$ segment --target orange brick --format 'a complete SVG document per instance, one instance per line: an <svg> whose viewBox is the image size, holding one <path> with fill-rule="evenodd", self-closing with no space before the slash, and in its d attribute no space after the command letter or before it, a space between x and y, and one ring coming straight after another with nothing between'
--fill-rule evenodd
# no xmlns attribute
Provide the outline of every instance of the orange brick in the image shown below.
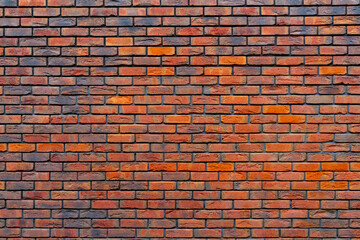
<svg viewBox="0 0 360 240"><path fill-rule="evenodd" d="M207 163L207 171L233 171L234 169L234 164L232 163Z"/></svg>
<svg viewBox="0 0 360 240"><path fill-rule="evenodd" d="M281 123L304 123L305 121L305 116L303 115L279 115L278 118L278 122Z"/></svg>
<svg viewBox="0 0 360 240"><path fill-rule="evenodd" d="M170 76L175 74L175 72L174 67L148 67L148 75L165 76Z"/></svg>
<svg viewBox="0 0 360 240"><path fill-rule="evenodd" d="M92 150L92 144L65 144L65 151L68 152L91 152Z"/></svg>
<svg viewBox="0 0 360 240"><path fill-rule="evenodd" d="M248 117L244 115L230 115L232 116L226 115L222 115L221 118L221 122L226 123L247 123L248 121Z"/></svg>
<svg viewBox="0 0 360 240"><path fill-rule="evenodd" d="M322 162L322 170L327 171L349 171L349 165L348 163L336 162L337 163L331 162L332 163L328 162L324 162L323 164Z"/></svg>
<svg viewBox="0 0 360 240"><path fill-rule="evenodd" d="M232 75L232 68L230 67L206 67L205 70L205 75L219 76L226 75Z"/></svg>
<svg viewBox="0 0 360 240"><path fill-rule="evenodd" d="M35 144L16 143L12 143L8 145L8 148L9 152L34 152L35 150Z"/></svg>
<svg viewBox="0 0 360 240"><path fill-rule="evenodd" d="M49 46L73 46L75 43L75 38L71 37L60 37L62 38L58 37L60 38L49 38Z"/></svg>
<svg viewBox="0 0 360 240"><path fill-rule="evenodd" d="M120 47L118 48L119 52L119 55L124 56L141 55L145 55L146 51L146 48L144 47Z"/></svg>
<svg viewBox="0 0 360 240"><path fill-rule="evenodd" d="M125 76L132 76L145 75L146 73L146 68L144 67L119 67L119 74Z"/></svg>
<svg viewBox="0 0 360 240"><path fill-rule="evenodd" d="M63 152L64 150L64 144L52 143L41 143L37 144L37 151L42 152Z"/></svg>
<svg viewBox="0 0 360 240"><path fill-rule="evenodd" d="M305 24L308 25L328 25L332 23L332 17L305 17Z"/></svg>
<svg viewBox="0 0 360 240"><path fill-rule="evenodd" d="M285 26L279 26L275 27L262 27L261 30L262 35L287 35L289 32L289 28Z"/></svg>
<svg viewBox="0 0 360 240"><path fill-rule="evenodd" d="M248 104L248 97L246 96L222 96L221 99L221 103L224 104L233 104L237 105L244 104Z"/></svg>
<svg viewBox="0 0 360 240"><path fill-rule="evenodd" d="M222 65L245 65L246 63L246 57L242 56L220 56L219 59L219 64Z"/></svg>
<svg viewBox="0 0 360 240"><path fill-rule="evenodd" d="M306 180L310 180L311 182L311 180L322 181L332 180L333 178L333 173L331 172L307 172L306 175Z"/></svg>
<svg viewBox="0 0 360 240"><path fill-rule="evenodd" d="M263 106L263 113L270 114L288 114L290 111L290 106L286 105L266 105L268 106Z"/></svg>
<svg viewBox="0 0 360 240"><path fill-rule="evenodd" d="M5 144L0 144L0 152L5 152L7 149L7 145Z"/></svg>
<svg viewBox="0 0 360 240"><path fill-rule="evenodd" d="M33 163L17 162L19 163L12 162L8 162L7 164L6 162L6 167L7 171L29 171L33 170L34 163L33 165Z"/></svg>
<svg viewBox="0 0 360 240"><path fill-rule="evenodd" d="M133 97L129 96L113 96L115 97L111 97L107 99L106 103L108 104L125 105L132 104L133 102Z"/></svg>
<svg viewBox="0 0 360 240"><path fill-rule="evenodd" d="M176 163L150 163L149 166L149 171L176 171Z"/></svg>
<svg viewBox="0 0 360 240"><path fill-rule="evenodd" d="M19 6L22 7L35 7L33 6L39 7L46 6L46 0L19 0Z"/></svg>
<svg viewBox="0 0 360 240"><path fill-rule="evenodd" d="M322 75L343 75L347 73L347 71L346 67L319 67L319 74Z"/></svg>
<svg viewBox="0 0 360 240"><path fill-rule="evenodd" d="M165 123L190 123L191 119L191 116L185 115L168 115L166 116L165 117Z"/></svg>
<svg viewBox="0 0 360 240"><path fill-rule="evenodd" d="M175 53L175 48L173 47L148 47L148 54L151 55L174 55Z"/></svg>
<svg viewBox="0 0 360 240"><path fill-rule="evenodd" d="M131 46L133 45L133 41L132 38L126 37L107 37L106 40L106 46ZM120 49L128 49L132 50L132 48L119 48L119 52L121 53ZM142 47L141 49L136 48L133 50L137 49L141 51ZM143 46L144 51L145 53L145 49ZM123 55L127 55L125 54L120 54Z"/></svg>
<svg viewBox="0 0 360 240"><path fill-rule="evenodd" d="M297 163L293 164L293 170L296 171L305 171L303 172L312 171L319 171L320 169L320 163Z"/></svg>
<svg viewBox="0 0 360 240"><path fill-rule="evenodd" d="M269 143L267 144L266 145L266 151L269 152L289 152L293 150L293 146L292 144L280 143Z"/></svg>
<svg viewBox="0 0 360 240"><path fill-rule="evenodd" d="M346 182L321 182L320 185L320 189L323 190L347 190L348 186L348 183Z"/></svg>

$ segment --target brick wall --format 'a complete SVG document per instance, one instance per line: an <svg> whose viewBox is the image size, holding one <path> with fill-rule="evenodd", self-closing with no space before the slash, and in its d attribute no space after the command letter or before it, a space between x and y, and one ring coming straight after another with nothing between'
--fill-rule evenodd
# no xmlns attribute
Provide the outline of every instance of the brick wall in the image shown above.
<svg viewBox="0 0 360 240"><path fill-rule="evenodd" d="M360 76L360 0L0 0L0 239L100 239L165 238L250 239L279 238L349 239L360 237Z"/></svg>

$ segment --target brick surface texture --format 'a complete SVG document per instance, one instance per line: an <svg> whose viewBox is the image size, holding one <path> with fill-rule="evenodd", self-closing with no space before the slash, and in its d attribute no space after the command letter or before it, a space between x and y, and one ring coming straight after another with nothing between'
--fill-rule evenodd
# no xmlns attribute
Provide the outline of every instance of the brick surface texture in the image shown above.
<svg viewBox="0 0 360 240"><path fill-rule="evenodd" d="M0 0L0 239L268 239L360 239L360 0Z"/></svg>

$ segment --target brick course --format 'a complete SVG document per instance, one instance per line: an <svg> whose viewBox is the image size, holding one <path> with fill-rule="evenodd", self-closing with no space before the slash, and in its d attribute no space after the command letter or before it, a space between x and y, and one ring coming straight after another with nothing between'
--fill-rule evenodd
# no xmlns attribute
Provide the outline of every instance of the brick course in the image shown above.
<svg viewBox="0 0 360 240"><path fill-rule="evenodd" d="M0 239L183 239L360 239L360 66L360 0L0 0Z"/></svg>

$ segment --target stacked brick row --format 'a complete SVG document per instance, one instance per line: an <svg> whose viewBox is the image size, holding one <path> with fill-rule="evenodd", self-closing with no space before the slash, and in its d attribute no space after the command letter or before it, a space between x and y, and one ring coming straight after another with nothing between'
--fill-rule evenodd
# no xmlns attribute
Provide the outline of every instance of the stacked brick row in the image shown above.
<svg viewBox="0 0 360 240"><path fill-rule="evenodd" d="M0 0L0 239L7 239L261 239L360 239L360 25L360 0Z"/></svg>

